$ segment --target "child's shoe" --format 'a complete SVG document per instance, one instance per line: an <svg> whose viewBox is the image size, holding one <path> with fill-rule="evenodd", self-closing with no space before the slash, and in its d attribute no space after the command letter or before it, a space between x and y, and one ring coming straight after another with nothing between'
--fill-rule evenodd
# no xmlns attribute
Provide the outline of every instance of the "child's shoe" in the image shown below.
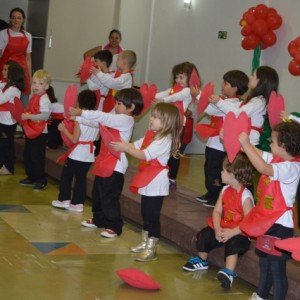
<svg viewBox="0 0 300 300"><path fill-rule="evenodd" d="M85 220L81 222L81 225L85 227L92 228L97 228L97 226L93 223L93 219L91 218L92 219Z"/></svg>
<svg viewBox="0 0 300 300"><path fill-rule="evenodd" d="M70 206L70 202L72 201L68 200L62 201L57 200L53 200L52 202L52 206L58 208L66 208Z"/></svg>
<svg viewBox="0 0 300 300"><path fill-rule="evenodd" d="M266 300L257 295L257 293L253 293L249 299L250 300Z"/></svg>
<svg viewBox="0 0 300 300"><path fill-rule="evenodd" d="M221 287L225 289L230 289L234 280L237 276L237 274L231 270L227 268L223 268L217 273L217 277L221 284Z"/></svg>
<svg viewBox="0 0 300 300"><path fill-rule="evenodd" d="M46 189L47 183L43 182L36 182L34 185L33 190L37 191L41 191L45 189Z"/></svg>
<svg viewBox="0 0 300 300"><path fill-rule="evenodd" d="M198 256L194 256L196 257L191 258L183 267L184 270L192 272L200 270L204 270L208 269L208 261L206 260L204 260Z"/></svg>
<svg viewBox="0 0 300 300"><path fill-rule="evenodd" d="M110 229L105 229L101 232L101 236L104 237L109 238L113 238L118 236L116 232L114 230Z"/></svg>
<svg viewBox="0 0 300 300"><path fill-rule="evenodd" d="M3 165L1 169L0 170L0 175L12 175L12 173Z"/></svg>
<svg viewBox="0 0 300 300"><path fill-rule="evenodd" d="M75 205L71 204L69 206L65 208L66 210L78 212L83 212L83 204L79 204Z"/></svg>
<svg viewBox="0 0 300 300"><path fill-rule="evenodd" d="M177 187L177 185L176 180L170 179L169 180L169 188L172 189L176 189Z"/></svg>
<svg viewBox="0 0 300 300"><path fill-rule="evenodd" d="M34 185L35 183L35 181L30 179L28 176L27 178L20 180L19 183L21 185L27 186L28 185Z"/></svg>

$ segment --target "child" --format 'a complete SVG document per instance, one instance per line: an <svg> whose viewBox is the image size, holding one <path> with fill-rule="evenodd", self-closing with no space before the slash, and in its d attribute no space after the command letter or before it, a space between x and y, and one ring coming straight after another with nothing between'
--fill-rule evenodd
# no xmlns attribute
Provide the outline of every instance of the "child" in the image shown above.
<svg viewBox="0 0 300 300"><path fill-rule="evenodd" d="M54 90L52 86L49 86L49 87L46 92L52 105L52 111L50 116L50 120L48 120L47 129L48 129L47 142L47 147L51 149L56 149L63 144L62 138L58 128L59 123L64 119L64 106L60 103L58 101L56 97L55 96Z"/></svg>
<svg viewBox="0 0 300 300"><path fill-rule="evenodd" d="M198 75L198 71L195 65L189 62L184 62L174 66L172 70L172 87L164 91L160 92L155 95L155 102L163 102L175 104L179 109L183 119L183 132L185 131L186 119L184 115L188 110L189 105L191 104L192 98L190 92L189 82L192 72L194 68ZM169 183L171 188L176 188L176 179L179 168L180 160L179 161L180 156L176 157L171 156L168 163L169 169ZM183 153L188 143L182 143L180 149L180 153Z"/></svg>
<svg viewBox="0 0 300 300"><path fill-rule="evenodd" d="M221 190L223 186L221 176L223 161L226 155L223 143L220 141L219 132L223 125L223 120L226 114L219 109L215 105L209 104L204 112L212 117L210 119L211 135L207 141L205 151L205 162L204 166L205 184L207 191L204 195L197 197L196 200L201 202L208 207L214 207L219 196ZM239 70L232 70L227 72L223 75L223 79L221 91L223 97L215 96L214 97L230 103L240 104L240 97L247 91L249 79L245 73ZM191 90L192 96L199 97L200 91L192 86Z"/></svg>
<svg viewBox="0 0 300 300"><path fill-rule="evenodd" d="M196 247L198 252L198 256L191 258L183 267L183 269L191 272L208 269L208 253L215 248L220 247L224 245L225 249L225 267L218 272L218 278L223 288L228 289L232 286L233 281L237 276L234 271L238 261L238 257L246 252L250 246L250 241L247 236L243 235L238 225L246 214L253 208L254 200L251 193L245 186L252 184L254 173L253 167L245 155L239 153L231 164L226 156L223 163L223 169L221 173L222 181L226 185L223 187L213 211L212 217L208 221L208 226L203 229L198 233L197 237Z"/></svg>
<svg viewBox="0 0 300 300"><path fill-rule="evenodd" d="M167 163L170 155L178 155L180 143L181 123L181 117L178 109L173 105L166 103L157 103L152 110L150 120L150 130L147 131L145 137L133 143L119 142L114 142L112 147L116 150L125 152L141 160L139 166L138 172L132 180L130 187L132 191L141 195L141 212L144 224L142 234L142 242L137 246L130 249L137 254L134 258L139 261L151 261L157 259L156 253L156 249L160 235L160 213L164 198L169 194L169 189L168 170Z"/></svg>
<svg viewBox="0 0 300 300"><path fill-rule="evenodd" d="M16 121L13 117L7 104L14 104L14 98L20 98L21 94L25 87L24 76L24 72L22 68L19 64L14 61L6 61L3 66L2 74L5 81L0 83L0 175L10 175L14 174L14 134L16 127Z"/></svg>
<svg viewBox="0 0 300 300"><path fill-rule="evenodd" d="M22 185L33 185L33 189L36 191L40 191L45 189L47 185L45 170L45 153L47 138L47 120L49 119L51 112L51 103L46 92L50 84L51 79L47 71L41 69L35 72L32 79L32 88L33 94L29 102L26 112L22 114L23 126L25 134L24 164L27 177L19 182Z"/></svg>
<svg viewBox="0 0 300 300"><path fill-rule="evenodd" d="M99 132L99 127L94 128L75 122L74 132L69 132L64 123L60 123L58 127L59 131L63 132L74 144L69 150L67 154L67 160L63 168L60 183L60 191L58 196L58 200L52 200L52 206L59 208L64 208L68 210L79 212L83 212L83 205L85 201L86 193L86 176L89 169L94 160L94 148L93 143ZM96 103L96 96L92 91L84 90L78 94L78 107L83 110L94 110ZM71 199L71 194L73 179L75 176L75 181L73 189L73 194Z"/></svg>
<svg viewBox="0 0 300 300"><path fill-rule="evenodd" d="M284 300L288 289L288 282L286 272L286 260L290 257L285 253L280 251L274 247L274 242L279 239L285 239L293 236L294 227L293 216L293 206L300 175L300 161L298 157L300 154L300 124L293 121L289 122L283 122L273 127L271 135L272 141L270 145L271 149L271 153L261 151L252 145L247 134L243 133L238 137L244 151L253 165L261 175L257 188L257 205L245 218L240 224L240 228L249 235L257 237L256 252L259 256L260 276L257 293L254 293L250 299L268 299L271 287L273 286L273 291L274 299L279 300Z"/></svg>
<svg viewBox="0 0 300 300"><path fill-rule="evenodd" d="M95 177L93 188L92 210L93 214L93 218L86 220L81 223L83 226L92 228L103 227L104 229L101 233L101 237L111 238L116 237L122 233L123 222L120 211L120 204L119 202L124 182L124 174L128 166L128 162L125 154L121 152L120 159L111 154L107 146L102 142L99 154L96 159L93 170ZM71 115L80 117L76 117L76 121L80 123L88 124L92 125L93 123L100 124L107 127L111 134L117 139L121 139L126 142L130 140L132 133L134 124L134 120L133 116L139 115L143 107L143 100L139 91L132 88L128 88L119 91L116 95L115 113L106 113L99 111L90 111L73 108L70 111Z"/></svg>
<svg viewBox="0 0 300 300"><path fill-rule="evenodd" d="M93 74L92 74L90 78L87 81L87 85L89 89L96 92L97 100L97 104L96 109L100 110L101 112L103 109L103 104L105 100L109 90L109 88L105 86L99 81L97 76ZM100 69L103 73L107 74L111 74L109 71L109 66L111 65L112 59L112 54L110 51L106 50L102 50L97 52L94 56L94 60L98 69Z"/></svg>
<svg viewBox="0 0 300 300"><path fill-rule="evenodd" d="M132 77L132 69L136 62L136 53L130 50L125 50L118 55L117 64L117 70L113 77L109 74L107 74L95 67L91 67L91 73L95 75L99 83L100 84L109 89L107 96L103 104L103 112L109 112L113 109L115 105L115 101L114 96L116 93L116 91L126 88L131 88L133 80Z"/></svg>

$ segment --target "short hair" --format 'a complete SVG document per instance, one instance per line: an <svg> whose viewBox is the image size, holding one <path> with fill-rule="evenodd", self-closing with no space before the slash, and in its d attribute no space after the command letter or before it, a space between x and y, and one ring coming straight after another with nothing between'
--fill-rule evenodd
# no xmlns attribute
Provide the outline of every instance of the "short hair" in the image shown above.
<svg viewBox="0 0 300 300"><path fill-rule="evenodd" d="M121 57L123 59L127 61L129 67L132 68L133 68L136 63L136 53L134 51L130 50L125 50L119 54Z"/></svg>
<svg viewBox="0 0 300 300"><path fill-rule="evenodd" d="M287 122L282 122L274 126L273 131L278 133L277 141L279 146L283 147L285 149L287 153L294 157L299 156L300 154L300 124L297 122L290 120Z"/></svg>
<svg viewBox="0 0 300 300"><path fill-rule="evenodd" d="M236 87L237 89L237 93L235 93L239 96L242 96L248 89L249 78L248 77L245 73L239 70L232 70L227 72L223 75L223 79L224 81L229 83L232 87Z"/></svg>
<svg viewBox="0 0 300 300"><path fill-rule="evenodd" d="M111 30L109 34L109 39L113 33L115 33L119 35L120 39L121 40L122 40L122 36L121 32L117 29L112 29L114 30Z"/></svg>
<svg viewBox="0 0 300 300"><path fill-rule="evenodd" d="M176 75L181 74L186 74L187 76L187 83L189 87L189 81L193 70L195 70L198 76L199 76L198 70L194 64L187 61L185 62L183 62L174 66L172 70L172 84L174 85L176 82Z"/></svg>
<svg viewBox="0 0 300 300"><path fill-rule="evenodd" d="M42 69L37 70L33 75L33 79L34 78L42 80L44 80L49 86L51 82L51 78L48 72Z"/></svg>
<svg viewBox="0 0 300 300"><path fill-rule="evenodd" d="M46 91L47 94L51 103L57 103L58 101L58 100L55 95L54 88L50 85Z"/></svg>
<svg viewBox="0 0 300 300"><path fill-rule="evenodd" d="M97 52L96 52L93 57L94 57L95 61L97 59L101 61L101 62L105 62L107 67L109 67L111 65L113 57L112 53L108 50L101 50Z"/></svg>
<svg viewBox="0 0 300 300"><path fill-rule="evenodd" d="M25 89L25 76L24 71L20 64L19 65L16 61L10 60L8 60L3 64L8 66L7 80L8 86L13 86L17 87L20 91L24 91Z"/></svg>
<svg viewBox="0 0 300 300"><path fill-rule="evenodd" d="M115 100L122 103L127 109L132 108L132 103L135 107L133 111L132 110L132 115L137 116L140 114L144 106L142 94L136 89L134 88L126 88L117 92L115 96Z"/></svg>
<svg viewBox="0 0 300 300"><path fill-rule="evenodd" d="M79 93L77 98L78 106L79 108L89 110L94 110L96 105L97 100L96 95L93 91L86 89L84 90L83 90Z"/></svg>
<svg viewBox="0 0 300 300"><path fill-rule="evenodd" d="M251 163L247 156L243 153L239 152L236 156L232 163L230 163L228 158L227 155L224 159L223 164L223 168L229 173L233 174L236 180L243 185L246 186L253 184L253 181L255 172L254 168Z"/></svg>

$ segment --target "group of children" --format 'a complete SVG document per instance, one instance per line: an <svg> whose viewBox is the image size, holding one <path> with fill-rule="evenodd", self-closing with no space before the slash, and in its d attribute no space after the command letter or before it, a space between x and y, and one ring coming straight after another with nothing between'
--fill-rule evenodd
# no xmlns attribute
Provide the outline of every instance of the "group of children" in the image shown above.
<svg viewBox="0 0 300 300"><path fill-rule="evenodd" d="M156 93L150 119L149 128L144 137L130 144L135 118L143 111L143 98L139 91L132 87L132 71L136 61L136 54L129 49L120 53L117 60L117 71L112 73L108 70L113 56L106 49L94 54L95 66L90 68L91 75L87 82L89 89L79 93L76 108L70 108L72 127L63 122L58 125L58 129L71 143L65 158L58 199L52 202L52 206L82 213L86 192L86 175L93 162L94 183L93 187L92 218L82 221L82 226L93 228L104 228L100 235L109 239L121 235L123 225L119 202L124 183L124 177L128 164L126 153L140 160L137 173L133 178L129 188L133 192L141 195L141 212L143 219L141 243L131 249L137 261L151 261L157 259L156 249L160 234L160 213L164 199L169 193L170 186L174 185L181 155L186 145L183 141L187 113L193 104L192 98L200 99L201 91L199 86L189 86L189 79L196 66L186 61L173 67L173 85L166 92ZM235 268L239 257L250 248L250 236L258 237L258 245L263 244L265 236L282 239L293 236L293 216L292 209L300 176L300 124L294 121L282 122L273 128L271 139L271 154L259 149L259 139L267 113L268 100L272 91L277 91L279 82L277 72L270 67L262 66L257 69L249 79L242 71L232 70L223 75L222 96L211 95L205 112L211 116L211 125L214 129L208 139L205 154L205 185L208 192L196 199L214 210L206 228L202 229L197 236L196 248L199 255L190 259L182 268L188 271L196 271L208 268L208 253L214 248L225 245L225 267L218 272L218 278L223 288L230 288L236 275ZM33 190L44 190L47 184L45 172L45 152L47 141L47 125L52 109L47 91L50 85L50 77L46 71L40 70L34 73L32 80L32 95L27 110L20 115L25 136L24 164L27 177L19 182L23 185L33 185ZM14 174L14 160L12 151L7 151L8 147L13 147L13 136L16 124L10 107L4 105L19 97L24 85L24 76L15 62L6 62L3 72L5 80L0 87L0 174ZM267 251L258 246L256 251L260 258L260 280L257 292L250 299L267 299L273 284L274 299L284 299L287 291L286 260L290 257L285 253L277 253L274 248ZM243 153L239 153L231 164L227 158L220 136L223 120L228 112L234 112L236 116L245 111L251 122L251 134L241 133L239 139ZM253 186L254 167L262 175L257 187L256 207L251 191L245 186ZM94 142L100 133L101 139L100 151L95 160ZM289 118L289 113L282 112L282 118ZM241 98L249 88L250 92L246 98ZM75 183L72 191L72 182L75 177Z"/></svg>

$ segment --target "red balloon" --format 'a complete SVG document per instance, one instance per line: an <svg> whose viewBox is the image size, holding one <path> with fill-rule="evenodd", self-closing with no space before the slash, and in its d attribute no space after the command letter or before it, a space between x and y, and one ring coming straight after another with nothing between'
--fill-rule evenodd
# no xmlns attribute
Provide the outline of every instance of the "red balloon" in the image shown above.
<svg viewBox="0 0 300 300"><path fill-rule="evenodd" d="M275 30L279 28L282 24L282 19L280 15L276 14L272 14L268 16L267 21L268 25L270 29Z"/></svg>
<svg viewBox="0 0 300 300"><path fill-rule="evenodd" d="M294 56L294 60L299 64L300 64L300 52L298 53Z"/></svg>
<svg viewBox="0 0 300 300"><path fill-rule="evenodd" d="M295 76L299 76L300 74L300 64L298 63L297 62L297 61L293 59L289 64L288 69L291 74Z"/></svg>
<svg viewBox="0 0 300 300"><path fill-rule="evenodd" d="M243 39L241 43L242 48L245 50L250 50L251 49L248 41L247 37Z"/></svg>
<svg viewBox="0 0 300 300"><path fill-rule="evenodd" d="M267 47L273 46L276 43L277 39L277 38L274 32L272 31L268 31L262 38L262 40L263 44Z"/></svg>
<svg viewBox="0 0 300 300"><path fill-rule="evenodd" d="M295 45L298 47L300 47L300 37L298 37L293 41L295 41Z"/></svg>
<svg viewBox="0 0 300 300"><path fill-rule="evenodd" d="M251 34L252 33L252 29L250 25L246 24L248 25L246 25L242 28L241 33L243 36L247 36Z"/></svg>
<svg viewBox="0 0 300 300"><path fill-rule="evenodd" d="M256 20L252 26L253 33L259 37L263 37L268 31L268 25L266 21L264 20Z"/></svg>
<svg viewBox="0 0 300 300"><path fill-rule="evenodd" d="M255 7L255 10L254 14L257 19L265 19L267 17L268 13L269 10L267 6L263 4L260 4Z"/></svg>
<svg viewBox="0 0 300 300"><path fill-rule="evenodd" d="M295 41L296 40L292 40L288 45L288 50L289 52L292 47L297 47Z"/></svg>
<svg viewBox="0 0 300 300"><path fill-rule="evenodd" d="M254 13L252 13L248 11L243 14L243 18L247 23L247 24L251 25L252 24L255 22L255 18Z"/></svg>
<svg viewBox="0 0 300 300"><path fill-rule="evenodd" d="M292 47L291 47L288 49L289 53L292 57L294 57L300 52L298 47L294 46Z"/></svg>
<svg viewBox="0 0 300 300"><path fill-rule="evenodd" d="M277 14L277 10L274 8L268 8L268 15L275 14Z"/></svg>
<svg viewBox="0 0 300 300"><path fill-rule="evenodd" d="M258 46L260 42L260 39L256 36L252 34L244 38L242 42L242 46L245 50L256 49Z"/></svg>

